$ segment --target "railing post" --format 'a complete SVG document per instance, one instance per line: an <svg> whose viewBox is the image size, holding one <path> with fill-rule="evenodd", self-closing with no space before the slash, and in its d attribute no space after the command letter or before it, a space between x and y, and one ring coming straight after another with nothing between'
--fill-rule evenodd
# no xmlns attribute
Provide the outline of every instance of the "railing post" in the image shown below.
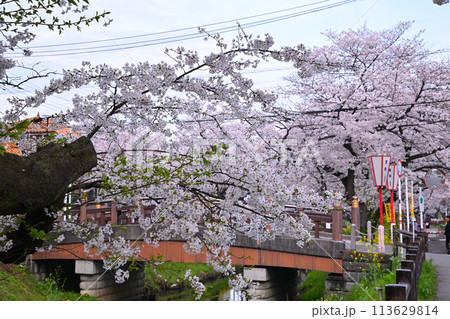
<svg viewBox="0 0 450 319"><path fill-rule="evenodd" d="M336 241L342 241L342 210L335 207L334 208L332 212L332 228L333 240Z"/></svg>
<svg viewBox="0 0 450 319"><path fill-rule="evenodd" d="M111 204L111 225L116 225L118 224L118 220L117 207L116 203L113 201Z"/></svg>
<svg viewBox="0 0 450 319"><path fill-rule="evenodd" d="M406 301L407 299L408 292L408 288L406 285L388 284L386 285L385 286L385 300L388 301Z"/></svg>
<svg viewBox="0 0 450 319"><path fill-rule="evenodd" d="M413 291L412 284L413 276L413 272L409 269L396 269L396 284L391 284L385 285L385 301L404 301L411 300Z"/></svg>
<svg viewBox="0 0 450 319"><path fill-rule="evenodd" d="M373 242L372 233L372 225L371 221L367 221L367 239L370 244L374 243Z"/></svg>
<svg viewBox="0 0 450 319"><path fill-rule="evenodd" d="M358 198L357 196L353 196L353 198L351 210L351 221L356 227L357 232L361 231L360 230L360 209L359 205Z"/></svg>
<svg viewBox="0 0 450 319"><path fill-rule="evenodd" d="M415 300L414 293L413 272L409 269L397 269L396 272L396 280L397 284L401 284L405 285L410 288L409 289L407 297L408 298L403 300Z"/></svg>
<svg viewBox="0 0 450 319"><path fill-rule="evenodd" d="M357 225L353 224L351 226L351 250L356 250L356 226Z"/></svg>
<svg viewBox="0 0 450 319"><path fill-rule="evenodd" d="M319 236L319 227L320 225L318 221L315 221L315 229L314 227L315 233L315 238L319 238L320 234Z"/></svg>
<svg viewBox="0 0 450 319"><path fill-rule="evenodd" d="M105 212L100 212L100 226L104 226L106 225L105 216Z"/></svg>
<svg viewBox="0 0 450 319"><path fill-rule="evenodd" d="M409 233L406 237L408 245L406 247L405 252L406 252L405 256L406 260L401 261L401 269L397 269L397 285L386 285L386 300L403 300L395 294L400 293L396 290L403 290L407 292L407 300L412 301L417 301L418 297L418 284L422 267L422 263L425 257L427 239L426 234L420 233L418 235L414 241L410 239L413 234ZM403 289L407 286L411 288L407 291Z"/></svg>
<svg viewBox="0 0 450 319"><path fill-rule="evenodd" d="M80 205L80 213L79 218L80 222L86 222L87 220L87 203L84 203Z"/></svg>

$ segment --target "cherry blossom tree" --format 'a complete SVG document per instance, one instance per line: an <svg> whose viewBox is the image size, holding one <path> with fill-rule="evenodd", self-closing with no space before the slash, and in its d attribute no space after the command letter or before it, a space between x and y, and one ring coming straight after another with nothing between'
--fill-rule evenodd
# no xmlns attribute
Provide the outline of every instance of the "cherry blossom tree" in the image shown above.
<svg viewBox="0 0 450 319"><path fill-rule="evenodd" d="M139 256L139 247L121 237L115 237L112 225L100 227L93 223L76 224L70 220L56 221L63 213L63 195L80 188L98 187L98 200L110 199L122 204L141 202L155 206L151 217L145 217L139 207L131 214L144 230L142 240L151 246L174 237L185 239L188 252L201 253L205 247L208 260L217 270L232 277L231 283L243 289L249 284L235 273L229 250L238 232L261 241L274 239L278 235L294 237L301 247L308 239L312 224L305 215L291 216L285 213L285 205L290 204L305 207L330 208L340 194L332 195L338 189L349 198L356 193L366 201L371 199L366 157L373 152L390 153L403 159L406 172L412 179L432 167L447 168L448 141L444 135L448 125L448 62L436 60L423 46L419 36L408 39L405 34L411 24L403 23L390 30L375 32L364 27L359 30L327 34L332 45L308 50L304 46L276 48L271 36L254 37L241 30L229 44L217 35L200 30L215 47L212 53L202 56L198 52L181 47L165 50L167 59L159 63L129 63L120 68L83 62L79 68L55 74L45 88L26 98L10 97L10 108L2 115L0 137L3 144L15 139L20 149L28 145L24 122L28 110L44 105L50 96L74 92L71 108L52 117L53 125L71 128L76 135L47 138L37 142L38 147L27 156L0 155L0 165L11 168L0 174L0 261L19 262L45 243L51 229L56 244L64 239L64 233L71 232L84 241L86 254L91 254L94 247L99 255L113 257L104 259L105 269L115 270L118 282L126 280L128 273L124 265ZM243 76L243 71L259 67L264 60L291 63L299 70L285 99L280 100L276 94L255 88L252 80ZM4 58L2 53L19 46L9 40L2 43L0 78L4 85L15 85L6 74L16 63ZM49 180L56 175L53 187L27 187L37 179ZM3 30L23 35L16 40L28 43L32 38L27 31ZM52 5L72 10L75 1L54 1ZM187 272L186 279L201 293L203 286ZM84 95L80 89L90 86L91 93ZM50 161L57 153L60 161Z"/></svg>
<svg viewBox="0 0 450 319"><path fill-rule="evenodd" d="M266 119L276 100L276 95L254 88L252 80L243 76L241 71L258 67L261 61L275 60L300 66L307 62L308 53L302 45L275 49L271 36L253 37L240 30L235 39L228 44L219 36L200 30L216 47L214 52L202 57L196 52L181 47L166 50L167 61L153 64L146 62L125 65L121 68L83 62L79 69L61 71L62 75L53 77L45 88L26 98L10 97L10 109L2 115L2 143L10 142L13 137L20 148L26 147L29 141L21 121L27 117L27 110L43 105L48 97L70 91L75 93L72 108L53 116L52 124L69 128L78 134L37 141L40 146L24 157L6 153L0 156L0 163L8 173L0 176L1 225L0 230L0 259L5 262L19 262L49 240L48 233L53 229L54 243L62 242L65 232L73 233L85 242L85 250L89 255L94 247L98 255L116 257L104 259L105 268L116 271L118 283L126 280L128 273L122 266L139 255L139 247L121 237L113 237L113 227L109 225L101 227L93 223L75 224L71 220L55 221L63 212L63 198L66 193L82 187L95 186L100 189L99 199L113 199L120 204L133 203L139 200L156 205L151 217L144 217L139 208L131 215L139 221L144 231L142 240L151 245L175 237L185 239L187 251L200 254L205 247L208 260L219 271L230 276L236 287L245 288L248 283L240 276L236 276L229 250L238 232L261 241L274 239L278 234L295 238L301 247L308 239L312 224L305 215L291 216L285 213L285 204L322 208L331 207L335 198L320 196L302 185L295 178L299 168L287 156L287 146L278 128ZM14 66L14 62L3 58L1 73L6 85L13 85L6 76L7 70ZM185 278L201 292L203 285L187 273ZM76 90L88 86L95 87L97 91L84 96ZM23 31L27 44L32 38L27 31ZM36 179L49 181L43 187ZM66 9L66 2L54 1Z"/></svg>
<svg viewBox="0 0 450 319"><path fill-rule="evenodd" d="M286 92L280 126L285 133L286 138L295 138L307 141L314 141L315 149L319 154L320 161L305 162L304 168L309 165L307 176L315 176L309 179L317 190L341 190L349 201L356 194L365 202L370 202L376 195L372 186L368 168L368 155L391 154L394 162L401 158L406 175L416 184L423 179L428 169L439 168L448 172L450 143L447 134L449 127L449 102L450 66L447 58L440 60L437 52L430 51L424 45L419 34L409 37L407 33L412 24L408 22L399 24L393 28L376 32L364 26L357 30L327 33L329 45L311 48L309 58L311 63L302 65L294 76L290 77L292 85ZM445 191L434 192L427 204L438 204Z"/></svg>

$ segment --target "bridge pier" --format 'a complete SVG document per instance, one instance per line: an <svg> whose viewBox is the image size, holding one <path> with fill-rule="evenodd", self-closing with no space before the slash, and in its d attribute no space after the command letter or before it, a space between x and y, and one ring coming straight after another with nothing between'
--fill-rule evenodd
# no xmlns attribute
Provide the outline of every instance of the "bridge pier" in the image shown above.
<svg viewBox="0 0 450 319"><path fill-rule="evenodd" d="M101 266L102 261L82 260L28 260L27 265L31 275L42 282L52 274L53 279L59 284L64 284L63 288L68 290L90 295L104 301L135 300L140 300L144 293L144 267L142 262L138 262L137 266L137 270L130 271L130 278L121 284L115 282L113 271L107 271Z"/></svg>
<svg viewBox="0 0 450 319"><path fill-rule="evenodd" d="M46 281L45 280L48 276L48 270L47 263L44 261L40 261L42 260L37 261L27 260L26 263L27 266L31 275L32 276L36 279L42 282Z"/></svg>
<svg viewBox="0 0 450 319"><path fill-rule="evenodd" d="M115 282L113 271L106 271L99 262L87 260L75 260L75 273L80 275L80 294L86 294L98 298L103 301L132 300L140 300L144 293L144 264L138 263L138 269L136 270L130 271L130 277L123 283L119 284Z"/></svg>
<svg viewBox="0 0 450 319"><path fill-rule="evenodd" d="M296 300L298 288L298 270L296 269L275 267L244 267L244 277L248 279L252 280L256 298L260 301L277 301Z"/></svg>

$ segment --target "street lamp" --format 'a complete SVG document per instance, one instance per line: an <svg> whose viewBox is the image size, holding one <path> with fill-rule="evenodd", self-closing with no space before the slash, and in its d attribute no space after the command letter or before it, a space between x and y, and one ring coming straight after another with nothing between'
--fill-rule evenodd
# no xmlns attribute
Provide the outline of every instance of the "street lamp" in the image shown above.
<svg viewBox="0 0 450 319"><path fill-rule="evenodd" d="M379 188L379 203L380 215L379 238L379 251L384 253L384 236L383 213L382 187L386 186L389 168L391 160L391 156L385 155L373 155L368 157L371 175L374 186Z"/></svg>

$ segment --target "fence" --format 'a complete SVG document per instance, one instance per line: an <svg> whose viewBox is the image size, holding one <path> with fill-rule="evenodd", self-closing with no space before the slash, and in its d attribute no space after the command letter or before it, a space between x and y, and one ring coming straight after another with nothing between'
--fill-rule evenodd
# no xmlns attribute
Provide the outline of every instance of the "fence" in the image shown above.
<svg viewBox="0 0 450 319"><path fill-rule="evenodd" d="M397 243L397 249L400 247L406 250L405 259L401 261L401 269L396 269L396 284L391 284L385 285L385 301L416 301L418 296L418 284L423 262L427 250L428 236L426 232L419 232L413 233L401 230L396 231L403 236L405 243Z"/></svg>

